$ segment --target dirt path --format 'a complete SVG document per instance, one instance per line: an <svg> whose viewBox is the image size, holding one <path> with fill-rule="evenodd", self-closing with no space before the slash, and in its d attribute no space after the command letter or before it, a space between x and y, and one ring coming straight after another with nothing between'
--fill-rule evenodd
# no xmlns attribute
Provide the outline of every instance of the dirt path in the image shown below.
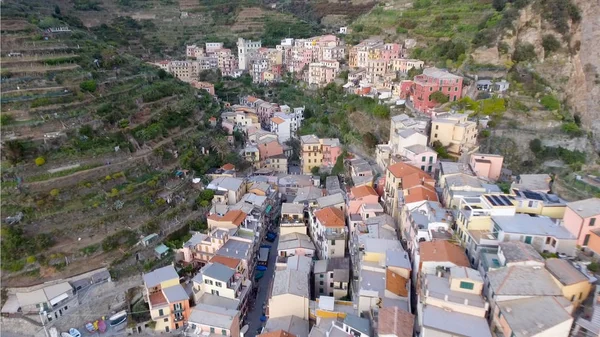
<svg viewBox="0 0 600 337"><path fill-rule="evenodd" d="M93 168L86 170L78 171L66 176L53 178L43 181L27 183L23 184L31 191L45 191L60 187L63 188L78 183L82 180L90 179L90 177L101 176L124 170L136 164L141 160L145 160L148 155L152 154L154 150L163 146L171 142L172 140L184 135L196 127L192 126L182 130L155 144L151 148L145 147L130 157L121 159L120 161L103 166Z"/></svg>

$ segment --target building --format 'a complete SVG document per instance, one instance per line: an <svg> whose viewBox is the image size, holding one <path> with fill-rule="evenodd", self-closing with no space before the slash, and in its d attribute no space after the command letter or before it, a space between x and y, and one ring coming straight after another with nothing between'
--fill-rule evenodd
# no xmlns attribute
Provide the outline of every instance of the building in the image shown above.
<svg viewBox="0 0 600 337"><path fill-rule="evenodd" d="M500 242L497 249L483 250L481 252L479 268L480 272L484 275L487 271L500 268L520 265L523 266L536 266L543 267L545 264L545 260L535 249L532 245L519 241Z"/></svg>
<svg viewBox="0 0 600 337"><path fill-rule="evenodd" d="M267 333L277 331L287 331L290 335L297 336L308 336L309 332L309 321L297 316L293 315L287 315L289 316L284 316L269 318L262 331L262 333Z"/></svg>
<svg viewBox="0 0 600 337"><path fill-rule="evenodd" d="M271 132L275 133L278 138L280 143L283 143L289 140L291 136L291 118L290 118L284 114L282 115L277 114L271 118L270 128Z"/></svg>
<svg viewBox="0 0 600 337"><path fill-rule="evenodd" d="M269 169L272 170L277 173L286 174L288 173L288 157L284 154L277 154L279 155L274 155L266 158L263 162L263 168Z"/></svg>
<svg viewBox="0 0 600 337"><path fill-rule="evenodd" d="M600 335L600 298L599 294L600 290L600 287L596 287L596 290L593 295L594 296L591 308L591 313L585 316L580 316L576 319L574 323L572 332L572 336L595 336Z"/></svg>
<svg viewBox="0 0 600 337"><path fill-rule="evenodd" d="M576 237L565 228L561 226L550 219L545 217L538 217L525 214L516 214L512 216L493 216L493 234L499 242L521 240L527 244L531 244L537 251L542 252L559 253L574 257L576 248Z"/></svg>
<svg viewBox="0 0 600 337"><path fill-rule="evenodd" d="M341 146L339 139L325 138L320 139L314 135L305 135L300 138L302 149L301 158L302 172L305 174L310 174L313 167L318 167L321 169L331 169L335 164L339 155L343 152Z"/></svg>
<svg viewBox="0 0 600 337"><path fill-rule="evenodd" d="M418 273L422 275L435 274L439 267L440 268L465 267L470 268L470 263L463 249L459 246L444 240L439 241L423 242L419 242L419 259L415 259L413 262L414 270L418 271ZM417 273L412 274L416 275Z"/></svg>
<svg viewBox="0 0 600 337"><path fill-rule="evenodd" d="M377 325L376 327L377 335L381 337L413 337L415 317L414 315L404 310L394 306L395 307L389 307L378 309L377 314Z"/></svg>
<svg viewBox="0 0 600 337"><path fill-rule="evenodd" d="M476 122L468 120L468 114L451 114L441 117L432 119L432 124L429 141L430 146L434 146L434 143L438 142L447 149L448 153L457 157L465 153L470 153L477 150L477 141L478 131Z"/></svg>
<svg viewBox="0 0 600 337"><path fill-rule="evenodd" d="M238 38L237 44L238 52L238 65L240 69L245 70L249 70L250 60L257 55L258 51L261 47L261 41L256 41L246 40L242 38Z"/></svg>
<svg viewBox="0 0 600 337"><path fill-rule="evenodd" d="M517 179L511 185L511 189L528 190L533 192L546 193L550 193L550 184L552 180L551 176L548 174L522 174L517 176Z"/></svg>
<svg viewBox="0 0 600 337"><path fill-rule="evenodd" d="M296 203L282 203L281 208L280 231L280 235L295 233L307 234L307 223L304 217L304 205Z"/></svg>
<svg viewBox="0 0 600 337"><path fill-rule="evenodd" d="M290 269L276 271L272 286L271 295L268 302L267 316L269 317L269 321L274 318L279 318L289 316L295 316L304 320L309 320L309 306L310 294L309 277L306 272Z"/></svg>
<svg viewBox="0 0 600 337"><path fill-rule="evenodd" d="M448 71L436 68L425 68L423 74L415 76L411 90L412 96L412 101L415 109L422 112L427 112L438 104L436 101L431 98L431 94L438 91L449 97L450 102L459 100L462 96L463 78L459 76L449 73Z"/></svg>
<svg viewBox="0 0 600 337"><path fill-rule="evenodd" d="M177 251L176 256L177 254L176 260L181 261L186 265L190 264L196 267L201 267L210 261L213 257L218 249L222 247L225 242L229 240L229 230L216 228L212 230L209 234L196 233L185 243L184 243L182 248Z"/></svg>
<svg viewBox="0 0 600 337"><path fill-rule="evenodd" d="M238 310L207 304L197 304L191 311L189 322L189 332L192 332L195 336L217 335L231 337L240 337L240 314Z"/></svg>
<svg viewBox="0 0 600 337"><path fill-rule="evenodd" d="M374 335L372 334L370 322L368 319L357 316L352 314L347 314L342 321L333 320L330 327L326 332L326 336L332 336L330 337L339 336L369 337Z"/></svg>
<svg viewBox="0 0 600 337"><path fill-rule="evenodd" d="M470 165L473 171L477 177L481 177L487 179L491 181L497 181L500 179L503 163L503 156L490 154L473 153L470 158Z"/></svg>
<svg viewBox="0 0 600 337"><path fill-rule="evenodd" d="M598 253L600 253L600 246L596 246L596 243L590 245L591 237L596 235L592 232L596 230L595 224L600 224L600 198L592 198L568 203L567 204L563 219L564 226L577 238L577 245L586 246Z"/></svg>
<svg viewBox="0 0 600 337"><path fill-rule="evenodd" d="M486 317L489 305L481 295L484 283L478 271L467 267L453 267L446 271L440 271L436 274L424 275L420 291L418 310L419 323L424 336L432 335L449 336L492 336L487 324ZM460 324L468 324L472 330L461 327ZM442 319L447 320L447 325L441 324Z"/></svg>
<svg viewBox="0 0 600 337"><path fill-rule="evenodd" d="M545 267L550 273L561 290L563 296L571 302L576 309L582 302L586 300L592 290L592 285L589 278L567 260L552 258L546 260Z"/></svg>
<svg viewBox="0 0 600 337"><path fill-rule="evenodd" d="M153 270L149 273L143 275L144 287L145 287L144 298L148 303L151 317L155 323L156 321L155 330L168 332L176 330L182 327L189 320L191 312L189 300L189 296L183 287L179 282L179 276L172 265Z"/></svg>
<svg viewBox="0 0 600 337"><path fill-rule="evenodd" d="M405 147L398 153L403 157L402 161L408 164L412 165L416 167L420 167L421 170L431 174L437 161L437 152L431 148L427 146L419 144L409 146Z"/></svg>
<svg viewBox="0 0 600 337"><path fill-rule="evenodd" d="M348 201L348 205L347 209L348 215L359 214L361 207L366 204L379 204L379 196L375 190L370 186L360 186L351 188L349 197Z"/></svg>
<svg viewBox="0 0 600 337"><path fill-rule="evenodd" d="M340 66L338 61L332 60L324 60L320 62L310 63L308 68L308 72L306 77L307 83L319 86L324 86L334 81L338 74Z"/></svg>
<svg viewBox="0 0 600 337"><path fill-rule="evenodd" d="M280 257L285 258L293 256L306 256L311 258L316 256L316 250L315 246L308 235L300 233L294 232L287 234L282 234L278 242L277 251L277 255Z"/></svg>
<svg viewBox="0 0 600 337"><path fill-rule="evenodd" d="M218 228L231 229L235 229L239 228L246 219L248 215L242 211L238 210L231 210L221 216L217 214L212 214L207 217L207 221L209 230L212 230Z"/></svg>
<svg viewBox="0 0 600 337"><path fill-rule="evenodd" d="M346 257L339 257L326 260L321 260L315 261L314 268L314 291L316 297L323 296L329 296L338 299L345 298L348 294L350 275L350 259Z"/></svg>
<svg viewBox="0 0 600 337"><path fill-rule="evenodd" d="M58 283L46 285L40 288L26 292L16 292L16 308L15 312L19 312L25 315L32 314L39 320L46 324L60 318L61 316L66 315L78 307L79 303L72 285L68 282L60 282ZM3 306L3 315L5 310Z"/></svg>
<svg viewBox="0 0 600 337"><path fill-rule="evenodd" d="M245 190L246 185L242 179L227 177L220 177L210 182L207 188L215 191L215 198L212 202L224 203L222 204L232 205L240 201L246 191Z"/></svg>
<svg viewBox="0 0 600 337"><path fill-rule="evenodd" d="M435 191L435 181L431 176L414 166L404 163L397 163L388 167L386 173L384 196L384 205L388 214L395 218L398 217L401 207L405 204L427 200L434 201L438 201L437 193Z"/></svg>
<svg viewBox="0 0 600 337"><path fill-rule="evenodd" d="M413 203L409 205L404 205L400 218L402 238L406 241L407 247L412 253L412 260L414 260L418 254L418 244L421 242L427 242L437 240L451 240L453 232L450 225L453 223L453 217L451 211L444 209L439 202L431 201L420 201L422 202Z"/></svg>
<svg viewBox="0 0 600 337"><path fill-rule="evenodd" d="M310 220L311 229L310 233L313 241L318 250L318 254L321 259L327 259L337 257L344 257L346 249L347 235L347 230L344 212L338 208L332 207L328 207L322 209L311 211Z"/></svg>

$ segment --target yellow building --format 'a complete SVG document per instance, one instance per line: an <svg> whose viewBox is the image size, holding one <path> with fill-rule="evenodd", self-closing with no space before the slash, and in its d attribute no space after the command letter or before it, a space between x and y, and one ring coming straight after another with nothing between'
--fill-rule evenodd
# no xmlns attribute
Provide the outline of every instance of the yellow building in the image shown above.
<svg viewBox="0 0 600 337"><path fill-rule="evenodd" d="M314 135L301 136L302 155L301 159L302 167L302 172L305 174L310 174L313 167L319 167L322 165L323 155L319 138Z"/></svg>
<svg viewBox="0 0 600 337"><path fill-rule="evenodd" d="M189 319L190 311L189 296L183 287L179 282L179 276L172 265L157 269L149 273L143 275L145 290L144 296L149 305L150 312L152 320L156 322L155 330L167 332L178 329Z"/></svg>
<svg viewBox="0 0 600 337"><path fill-rule="evenodd" d="M582 303L589 295L592 289L592 285L590 282L589 278L573 266L569 261L561 259L554 258L546 260L546 268L550 273L553 279L560 289L561 289L563 296L573 304L574 309Z"/></svg>
<svg viewBox="0 0 600 337"><path fill-rule="evenodd" d="M470 121L468 119L468 114L453 114L433 119L430 136L430 146L432 146L436 141L441 143L441 145L447 148L449 154L456 156L459 156L463 153L472 153L478 150L477 141L478 131L476 122Z"/></svg>

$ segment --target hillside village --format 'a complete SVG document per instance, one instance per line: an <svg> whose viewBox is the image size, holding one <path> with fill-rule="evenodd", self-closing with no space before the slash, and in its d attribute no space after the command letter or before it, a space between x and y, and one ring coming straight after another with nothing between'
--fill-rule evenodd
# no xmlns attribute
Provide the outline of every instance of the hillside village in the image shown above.
<svg viewBox="0 0 600 337"><path fill-rule="evenodd" d="M452 104L481 93L499 99L510 89L507 80L472 79L409 57L415 42L389 43L376 36L348 46L341 37L349 30L344 26L340 33L301 39L285 38L275 48L262 48L262 42L239 38L234 52L221 42L187 45L184 60L155 60L146 62L197 90L195 96L219 107L217 114L206 118L208 132L226 134L225 152L236 151L244 166L228 162L210 167L203 176L177 167L169 182L176 187L160 195L163 204L176 205L186 201L178 192L185 186L199 194L193 216L200 223L196 228L180 226L186 240L168 245L161 230L132 240L147 253L134 256L151 267L142 274L120 279L110 272L112 266L32 286L7 288L3 296L2 317L3 332L43 337L75 327L90 337L100 329L86 331L88 324L108 324L107 335L159 335L252 337L330 337L343 336L368 337L455 336L478 337L577 337L600 336L600 290L597 286L600 254L600 198L566 200L553 189L553 173L513 174L502 155L481 151L490 120ZM242 94L234 99L219 97L212 82L201 76L215 71L232 80L249 76L256 87L288 81L312 89L338 85L345 96L368 97L390 110L388 141L376 144L372 156L354 151L341 139L301 133L306 118L306 106L276 103L268 96ZM201 154L219 151L208 144ZM10 216L10 224L18 224L22 218Z"/></svg>

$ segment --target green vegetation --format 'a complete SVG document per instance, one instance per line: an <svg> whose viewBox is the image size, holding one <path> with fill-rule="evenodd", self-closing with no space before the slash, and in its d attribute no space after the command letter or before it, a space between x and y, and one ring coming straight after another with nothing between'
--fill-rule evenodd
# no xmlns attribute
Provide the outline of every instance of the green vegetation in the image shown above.
<svg viewBox="0 0 600 337"><path fill-rule="evenodd" d="M107 252L114 250L120 247L128 248L134 245L137 241L137 234L133 231L128 229L124 229L112 235L108 236L103 240L101 245L103 250Z"/></svg>
<svg viewBox="0 0 600 337"><path fill-rule="evenodd" d="M92 92L96 91L97 87L97 82L94 80L89 80L82 82L80 85L80 87L83 91Z"/></svg>
<svg viewBox="0 0 600 337"><path fill-rule="evenodd" d="M529 43L523 43L521 42L516 45L514 53L512 58L514 62L523 62L535 60L537 57L536 53L533 45Z"/></svg>
<svg viewBox="0 0 600 337"><path fill-rule="evenodd" d="M559 109L560 107L560 103L557 98L552 95L547 95L543 97L542 97L540 101L540 102L547 110L554 111Z"/></svg>
<svg viewBox="0 0 600 337"><path fill-rule="evenodd" d="M37 166L43 166L46 162L45 158L43 157L37 157L35 160L36 167Z"/></svg>
<svg viewBox="0 0 600 337"><path fill-rule="evenodd" d="M573 151L560 147L549 147L543 146L541 140L536 138L529 142L529 146L530 150L534 153L537 159L542 160L551 160L558 159L563 161L568 165L570 165L573 170L579 170L581 165L585 163L586 159L586 153L579 151Z"/></svg>
<svg viewBox="0 0 600 337"><path fill-rule="evenodd" d="M26 256L33 256L49 248L54 245L54 241L51 235L46 233L42 233L38 234L33 237L27 237L21 227L7 226L2 226L1 232L2 240L2 244L0 247L2 255L2 269L9 271L16 271L20 270L25 266Z"/></svg>
<svg viewBox="0 0 600 337"><path fill-rule="evenodd" d="M587 267L588 270L594 273L596 273L600 271L600 263L599 263L596 261L592 261Z"/></svg>
<svg viewBox="0 0 600 337"><path fill-rule="evenodd" d="M201 207L208 207L211 203L211 202L214 197L214 191L209 189L204 189L199 195L196 200L196 204L197 204Z"/></svg>
<svg viewBox="0 0 600 337"><path fill-rule="evenodd" d="M439 104L443 104L448 102L449 100L448 96L439 91L436 91L431 94L429 98Z"/></svg>
<svg viewBox="0 0 600 337"><path fill-rule="evenodd" d="M579 137L583 135L584 135L584 131L574 122L565 122L567 123L563 123L561 127L562 131L568 134L573 137Z"/></svg>
<svg viewBox="0 0 600 337"><path fill-rule="evenodd" d="M4 113L5 114L0 115L0 126L5 126L13 123L14 122L14 118L12 115Z"/></svg>
<svg viewBox="0 0 600 337"><path fill-rule="evenodd" d="M266 18L264 26L264 30L260 38L263 46L274 46L280 43L283 38L288 38L291 31L294 38L306 38L318 35L317 27L308 23L300 21L296 22L289 22L278 20L271 18Z"/></svg>
<svg viewBox="0 0 600 337"><path fill-rule="evenodd" d="M544 18L554 25L555 29L562 34L568 34L569 30L569 21L576 23L581 20L581 14L579 8L570 0L541 0Z"/></svg>
<svg viewBox="0 0 600 337"><path fill-rule="evenodd" d="M434 150L437 152L439 158L442 159L448 159L452 158L445 147L439 141L435 141L432 145Z"/></svg>
<svg viewBox="0 0 600 337"><path fill-rule="evenodd" d="M544 34L542 41L542 45L545 51L546 55L549 55L554 52L560 49L561 45L560 41L558 41L554 35L549 34L545 35Z"/></svg>

